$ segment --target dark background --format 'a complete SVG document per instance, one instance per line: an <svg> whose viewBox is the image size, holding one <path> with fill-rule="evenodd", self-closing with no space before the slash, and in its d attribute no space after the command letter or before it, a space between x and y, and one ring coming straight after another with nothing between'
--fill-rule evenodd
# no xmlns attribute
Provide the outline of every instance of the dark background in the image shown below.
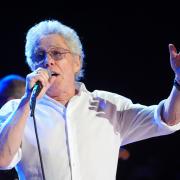
<svg viewBox="0 0 180 180"><path fill-rule="evenodd" d="M0 77L13 73L25 76L30 71L25 62L24 50L26 31L33 25L44 19L57 19L68 25L77 31L83 44L86 57L85 59L86 65L85 77L83 81L90 91L97 89L111 91L125 96L131 99L135 103L141 103L147 105L156 104L160 101L168 96L172 87L174 76L169 63L169 58L168 43L174 43L179 51L180 47L180 38L179 34L180 30L179 22L178 5L171 2L161 4L135 3L128 2L117 4L113 2L94 2L92 1L85 4L69 3L60 4L48 3L49 7L42 5L23 8L15 8L13 4L7 8L1 8L0 17L0 35L0 59L1 63L0 70ZM179 139L180 133L177 132L168 136L159 137L131 144L124 147L129 151L131 157L127 160L119 160L117 175L117 180L157 180L161 179L180 180L180 154Z"/></svg>

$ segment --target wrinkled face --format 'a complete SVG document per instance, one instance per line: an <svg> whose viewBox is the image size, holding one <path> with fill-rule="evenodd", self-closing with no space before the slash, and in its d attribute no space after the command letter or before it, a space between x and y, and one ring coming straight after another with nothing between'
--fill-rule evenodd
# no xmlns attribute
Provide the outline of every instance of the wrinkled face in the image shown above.
<svg viewBox="0 0 180 180"><path fill-rule="evenodd" d="M62 37L57 34L52 34L50 35L44 36L40 41L37 47L36 47L32 56L33 60L35 63L36 70L39 66L46 69L50 69L49 70L54 73L52 75L56 77L56 79L48 90L47 92L50 96L54 95L53 96L57 93L59 93L59 89L63 88L68 90L68 88L72 88L72 86L74 86L75 79L75 75L80 69L80 59L79 55L72 53L66 43L63 37Z"/></svg>

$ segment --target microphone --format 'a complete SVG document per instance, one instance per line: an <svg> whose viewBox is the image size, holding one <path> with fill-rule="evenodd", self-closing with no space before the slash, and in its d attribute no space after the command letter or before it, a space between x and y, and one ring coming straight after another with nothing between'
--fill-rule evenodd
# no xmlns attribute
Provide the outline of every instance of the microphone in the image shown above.
<svg viewBox="0 0 180 180"><path fill-rule="evenodd" d="M41 91L43 87L42 83L39 81L37 81L34 86L31 94L30 102L31 116L35 115L34 114L35 107L36 103L36 99L39 94ZM44 69L42 70L46 71L49 77L50 78L52 74L51 71L47 69Z"/></svg>

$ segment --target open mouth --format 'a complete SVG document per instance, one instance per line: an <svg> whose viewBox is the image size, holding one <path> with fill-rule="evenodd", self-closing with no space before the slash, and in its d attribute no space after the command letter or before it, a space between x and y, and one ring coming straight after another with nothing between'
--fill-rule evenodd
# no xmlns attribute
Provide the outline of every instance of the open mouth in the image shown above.
<svg viewBox="0 0 180 180"><path fill-rule="evenodd" d="M51 76L58 76L59 74L55 72L51 72Z"/></svg>

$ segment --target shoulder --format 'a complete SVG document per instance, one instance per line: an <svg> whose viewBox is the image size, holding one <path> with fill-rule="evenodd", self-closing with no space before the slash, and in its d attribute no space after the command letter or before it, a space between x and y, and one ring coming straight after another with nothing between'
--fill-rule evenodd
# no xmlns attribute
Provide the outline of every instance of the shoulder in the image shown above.
<svg viewBox="0 0 180 180"><path fill-rule="evenodd" d="M16 109L20 101L20 99L13 99L11 100L10 100L3 105L0 110L0 117L2 115L12 113L10 112L14 111L14 109Z"/></svg>
<svg viewBox="0 0 180 180"><path fill-rule="evenodd" d="M128 98L119 94L107 91L101 90L96 90L92 92L93 99L94 98L100 98L102 99L110 102L117 105L123 105L121 104L128 105L132 104L132 103L131 99Z"/></svg>

